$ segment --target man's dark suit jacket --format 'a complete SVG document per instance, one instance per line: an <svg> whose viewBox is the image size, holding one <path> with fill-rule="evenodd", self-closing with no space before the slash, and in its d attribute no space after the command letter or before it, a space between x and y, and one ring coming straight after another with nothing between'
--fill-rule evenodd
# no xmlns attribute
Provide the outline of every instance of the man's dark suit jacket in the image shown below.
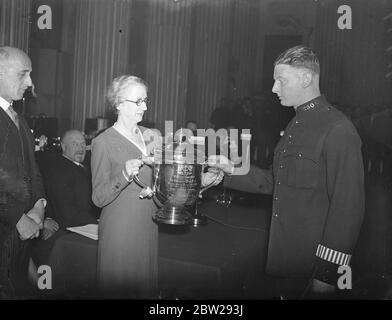
<svg viewBox="0 0 392 320"><path fill-rule="evenodd" d="M61 155L56 155L45 161L45 167L41 166L48 203L48 216L56 220L62 229L74 226L79 226L93 223L96 224L99 217L99 209L93 203L91 199L91 175L89 167L82 167L75 164L75 163Z"/></svg>
<svg viewBox="0 0 392 320"><path fill-rule="evenodd" d="M45 197L40 173L36 164L34 156L34 138L27 124L21 116L19 118L19 130L4 110L0 107L0 295L10 296L22 294L27 285L24 281L27 277L27 269L29 257L29 240L23 241L19 239L19 235L16 228L17 223L23 214L28 212L34 205L37 200Z"/></svg>

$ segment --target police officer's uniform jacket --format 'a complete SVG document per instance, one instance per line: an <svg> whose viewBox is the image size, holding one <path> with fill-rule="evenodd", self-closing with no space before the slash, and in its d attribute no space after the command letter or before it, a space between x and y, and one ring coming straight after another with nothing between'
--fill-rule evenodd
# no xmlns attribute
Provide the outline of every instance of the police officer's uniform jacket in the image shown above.
<svg viewBox="0 0 392 320"><path fill-rule="evenodd" d="M296 108L296 115L288 125L281 139L275 149L273 171L268 171L254 168L245 176L232 176L229 186L247 185L247 188L237 188L250 191L249 185L253 184L262 193L273 191L273 204L268 249L266 272L275 275L301 277L315 276L319 280L335 285L338 277L338 267L349 265L363 219L364 211L364 174L361 150L361 141L352 123L339 111L330 105L322 95Z"/></svg>

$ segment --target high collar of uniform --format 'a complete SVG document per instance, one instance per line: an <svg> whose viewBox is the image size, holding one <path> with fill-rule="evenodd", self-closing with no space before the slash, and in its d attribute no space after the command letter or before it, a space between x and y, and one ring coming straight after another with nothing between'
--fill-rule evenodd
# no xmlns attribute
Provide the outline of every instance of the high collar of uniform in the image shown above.
<svg viewBox="0 0 392 320"><path fill-rule="evenodd" d="M319 109L320 106L328 104L328 103L324 95L321 95L297 107L296 110L295 109L297 115L305 115L305 114Z"/></svg>

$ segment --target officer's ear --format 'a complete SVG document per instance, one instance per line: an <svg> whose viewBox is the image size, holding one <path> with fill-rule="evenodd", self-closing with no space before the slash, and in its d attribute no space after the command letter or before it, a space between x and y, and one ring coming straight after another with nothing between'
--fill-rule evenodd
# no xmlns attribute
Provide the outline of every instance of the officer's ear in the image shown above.
<svg viewBox="0 0 392 320"><path fill-rule="evenodd" d="M0 65L0 79L2 79L4 75L5 71L5 67L1 64Z"/></svg>
<svg viewBox="0 0 392 320"><path fill-rule="evenodd" d="M312 84L313 80L313 73L307 70L302 73L302 87L305 88L309 87Z"/></svg>

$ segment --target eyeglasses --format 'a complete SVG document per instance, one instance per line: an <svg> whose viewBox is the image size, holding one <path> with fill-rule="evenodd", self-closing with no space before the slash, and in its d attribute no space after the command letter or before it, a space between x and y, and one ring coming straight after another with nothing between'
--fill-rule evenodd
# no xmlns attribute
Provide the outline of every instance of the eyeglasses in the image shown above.
<svg viewBox="0 0 392 320"><path fill-rule="evenodd" d="M126 101L131 102L136 104L137 106L141 106L143 102L144 103L147 105L151 102L150 101L148 97L147 97L143 99L141 98L140 98L135 101L127 99L123 100Z"/></svg>

